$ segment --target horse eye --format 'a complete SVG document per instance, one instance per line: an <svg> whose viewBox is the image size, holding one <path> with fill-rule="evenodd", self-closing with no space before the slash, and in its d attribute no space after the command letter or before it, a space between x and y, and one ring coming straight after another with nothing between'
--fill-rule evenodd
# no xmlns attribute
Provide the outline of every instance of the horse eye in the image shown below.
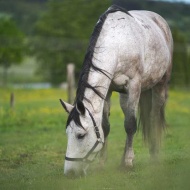
<svg viewBox="0 0 190 190"><path fill-rule="evenodd" d="M85 134L80 134L78 135L77 136L78 139L83 139L85 136Z"/></svg>

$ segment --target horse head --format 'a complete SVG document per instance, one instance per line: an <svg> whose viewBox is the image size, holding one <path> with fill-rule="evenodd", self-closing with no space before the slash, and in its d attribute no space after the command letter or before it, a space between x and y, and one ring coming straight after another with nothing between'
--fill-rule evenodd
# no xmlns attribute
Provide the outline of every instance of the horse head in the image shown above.
<svg viewBox="0 0 190 190"><path fill-rule="evenodd" d="M99 126L97 126L94 118L90 112L84 105L81 101L78 102L73 106L67 103L60 100L63 107L68 114L69 112L69 116L67 121L66 132L68 139L67 149L66 154L64 168L64 174L67 176L80 176L86 174L86 171L89 165L95 158L98 153L102 148L103 147L104 137L102 128Z"/></svg>

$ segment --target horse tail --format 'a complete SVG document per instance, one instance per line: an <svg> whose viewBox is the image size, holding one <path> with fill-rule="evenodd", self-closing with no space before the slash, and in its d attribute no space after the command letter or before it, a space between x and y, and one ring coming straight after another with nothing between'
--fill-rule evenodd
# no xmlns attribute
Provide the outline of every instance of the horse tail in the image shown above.
<svg viewBox="0 0 190 190"><path fill-rule="evenodd" d="M139 113L140 119L139 117L141 128L142 126L142 131L145 142L149 143L151 137L150 132L151 123L150 122L150 117L152 105L152 90L148 90L143 92L142 91L140 98L139 105L139 109L140 115Z"/></svg>
<svg viewBox="0 0 190 190"><path fill-rule="evenodd" d="M140 118L140 124L142 127L142 131L145 143L149 145L151 153L153 150L153 152L158 151L160 145L162 132L165 126L165 116L164 112L165 106L165 100L160 107L159 111L157 115L153 115L152 113L153 105L152 106L153 101L160 101L158 100L153 100L153 96L152 91L151 89L141 93L139 105Z"/></svg>

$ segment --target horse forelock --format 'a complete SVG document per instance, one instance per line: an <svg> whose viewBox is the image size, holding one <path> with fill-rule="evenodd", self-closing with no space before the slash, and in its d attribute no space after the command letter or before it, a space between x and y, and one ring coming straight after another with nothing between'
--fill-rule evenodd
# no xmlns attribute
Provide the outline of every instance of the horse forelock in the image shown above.
<svg viewBox="0 0 190 190"><path fill-rule="evenodd" d="M74 121L77 127L82 127L83 128L82 124L80 120L80 115L77 110L75 106L70 113L66 124L66 129L68 127L71 121Z"/></svg>
<svg viewBox="0 0 190 190"><path fill-rule="evenodd" d="M84 93L86 88L89 88L94 91L97 95L103 99L105 98L99 90L97 90L98 86L92 86L92 85L88 83L88 76L91 68L95 71L99 72L103 74L109 78L109 73L108 73L104 70L101 69L97 67L93 64L93 57L95 48L99 48L95 46L97 45L96 44L98 39L104 23L107 17L110 13L113 13L119 11L123 12L131 16L126 9L123 8L116 5L112 5L107 11L100 16L99 20L95 26L94 30L91 36L90 41L84 60L78 83L78 86L76 94L75 103L73 104L76 104L76 102L81 101L84 99L85 99ZM90 103L90 100L86 100L89 101ZM74 110L73 113L75 112ZM77 121L78 123L78 118Z"/></svg>

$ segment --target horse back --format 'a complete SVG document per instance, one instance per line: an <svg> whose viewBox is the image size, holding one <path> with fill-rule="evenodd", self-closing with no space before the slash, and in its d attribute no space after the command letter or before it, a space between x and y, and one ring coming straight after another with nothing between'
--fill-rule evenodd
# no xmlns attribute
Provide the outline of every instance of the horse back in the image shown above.
<svg viewBox="0 0 190 190"><path fill-rule="evenodd" d="M119 75L124 75L129 78L133 78L138 73L139 76L142 83L142 88L148 88L154 85L162 79L165 74L171 67L172 56L173 42L171 33L168 25L162 17L155 13L148 11L129 11L129 14L118 11L109 15L103 27L102 34L98 42L101 47L104 43L107 49L110 49L109 54L115 55L116 66L114 72L115 72L114 76L115 80Z"/></svg>
<svg viewBox="0 0 190 190"><path fill-rule="evenodd" d="M151 25L155 27L155 29L159 30L163 36L168 47L172 52L173 48L173 41L171 32L169 27L168 24L165 19L158 14L154 12L148 11L129 11L131 15L135 16L133 17L137 19L142 23L138 23L145 28L145 29L150 27L151 29ZM146 23L150 23L148 24L146 26Z"/></svg>

